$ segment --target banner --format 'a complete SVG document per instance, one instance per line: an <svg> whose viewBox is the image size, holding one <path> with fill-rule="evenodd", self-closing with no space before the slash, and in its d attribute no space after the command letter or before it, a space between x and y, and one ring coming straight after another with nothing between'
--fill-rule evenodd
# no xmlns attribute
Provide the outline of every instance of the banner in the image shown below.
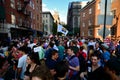
<svg viewBox="0 0 120 80"><path fill-rule="evenodd" d="M66 36L68 32L68 30L61 25L59 24L58 23L57 32L61 32L62 33Z"/></svg>

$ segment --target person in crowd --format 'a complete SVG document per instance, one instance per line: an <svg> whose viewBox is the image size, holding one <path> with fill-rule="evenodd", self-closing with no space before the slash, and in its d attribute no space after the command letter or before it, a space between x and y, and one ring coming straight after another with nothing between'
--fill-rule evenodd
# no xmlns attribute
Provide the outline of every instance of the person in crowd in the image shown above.
<svg viewBox="0 0 120 80"><path fill-rule="evenodd" d="M108 47L109 48L107 44L103 43L102 42L101 46L103 53L102 57L103 55L103 67L104 65L110 58L110 52L108 51Z"/></svg>
<svg viewBox="0 0 120 80"><path fill-rule="evenodd" d="M26 65L27 55L27 51L25 50L27 50L25 46L23 46L18 49L18 53L21 53L22 55L23 56L19 58L17 67L18 71L17 70L18 76L17 75L18 79L23 80L24 78L24 73L26 70Z"/></svg>
<svg viewBox="0 0 120 80"><path fill-rule="evenodd" d="M67 78L69 67L68 63L65 61L61 61L57 63L55 67L56 75L56 80L67 80Z"/></svg>
<svg viewBox="0 0 120 80"><path fill-rule="evenodd" d="M46 66L47 65L41 65L41 66L36 68L31 74L31 80L54 80L52 75L50 71Z"/></svg>
<svg viewBox="0 0 120 80"><path fill-rule="evenodd" d="M11 75L7 76L9 75L6 75L8 70L8 68L10 65L5 57L4 57L0 55L0 80L8 79L8 77L9 77L9 80L13 78L10 77L9 76Z"/></svg>
<svg viewBox="0 0 120 80"><path fill-rule="evenodd" d="M76 40L72 40L72 45L69 47L72 47L75 54L77 54L79 51L79 49L77 45L77 41Z"/></svg>
<svg viewBox="0 0 120 80"><path fill-rule="evenodd" d="M108 76L106 80L120 80L120 59L118 58L111 58L110 61L109 59L105 65L104 69Z"/></svg>
<svg viewBox="0 0 120 80"><path fill-rule="evenodd" d="M48 61L49 61L50 57L51 57L51 53L54 49L53 50L54 43L53 42L49 42L48 47L45 53L45 60Z"/></svg>
<svg viewBox="0 0 120 80"><path fill-rule="evenodd" d="M87 66L87 70L86 71L81 73L80 76L81 79L87 78L87 80L104 80L104 71L103 67L98 64L99 58L97 54L92 54L91 57L91 65ZM86 76L88 77L85 77Z"/></svg>
<svg viewBox="0 0 120 80"><path fill-rule="evenodd" d="M115 41L113 40L111 40L109 46L109 50L111 54L115 51Z"/></svg>
<svg viewBox="0 0 120 80"><path fill-rule="evenodd" d="M117 46L115 52L118 58L119 56L120 58L120 41L119 41Z"/></svg>
<svg viewBox="0 0 120 80"><path fill-rule="evenodd" d="M54 50L53 50L51 54L51 56L49 60L50 61L46 61L46 65L50 70L51 73L54 77L55 73L56 75L55 66L58 62L58 56L59 58L58 53L58 51Z"/></svg>
<svg viewBox="0 0 120 80"><path fill-rule="evenodd" d="M75 55L78 57L80 64L80 72L82 72L86 70L86 66L87 56L85 52L83 51L84 47L82 46L81 45L79 52Z"/></svg>
<svg viewBox="0 0 120 80"><path fill-rule="evenodd" d="M88 41L88 49L89 47L89 46L93 46L93 50L95 48L95 44L94 39L90 39L89 43Z"/></svg>
<svg viewBox="0 0 120 80"><path fill-rule="evenodd" d="M87 44L86 42L84 43L83 43L82 47L83 45L83 52L85 52L88 57L88 53Z"/></svg>
<svg viewBox="0 0 120 80"><path fill-rule="evenodd" d="M33 70L34 70L41 65L40 64L38 53L33 53L35 52L32 53L27 55L27 65L26 70L24 74L25 74L24 80L30 80L30 76Z"/></svg>
<svg viewBox="0 0 120 80"><path fill-rule="evenodd" d="M69 63L69 71L68 76L69 80L76 80L76 79L78 75L78 73L80 69L80 65L78 57L76 56L74 52L72 47L68 47L67 50L67 54L68 54L66 58L66 59Z"/></svg>
<svg viewBox="0 0 120 80"><path fill-rule="evenodd" d="M40 60L44 59L45 55L45 50L43 48L45 41L41 41L43 40L39 41L39 42L38 46L34 48L34 52L38 52L39 57L39 61ZM35 49L40 49L38 50Z"/></svg>
<svg viewBox="0 0 120 80"><path fill-rule="evenodd" d="M0 55L0 80L11 80L16 79L15 72L13 69L13 66L10 65L6 57Z"/></svg>
<svg viewBox="0 0 120 80"><path fill-rule="evenodd" d="M99 55L97 56L101 59L100 60L98 63L101 65L103 65L103 52L100 47L100 43L96 42L95 44L95 48L94 53L97 54Z"/></svg>
<svg viewBox="0 0 120 80"><path fill-rule="evenodd" d="M64 47L62 44L64 43L60 42L58 44L58 51L59 59L62 60L64 59L65 48Z"/></svg>

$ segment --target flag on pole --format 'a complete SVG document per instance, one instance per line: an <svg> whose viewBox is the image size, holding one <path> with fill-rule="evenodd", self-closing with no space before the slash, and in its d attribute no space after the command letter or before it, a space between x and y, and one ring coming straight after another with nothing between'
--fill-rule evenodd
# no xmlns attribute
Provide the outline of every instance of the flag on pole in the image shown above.
<svg viewBox="0 0 120 80"><path fill-rule="evenodd" d="M59 24L58 23L57 32L61 32L62 33L66 36L68 32L68 30L61 25Z"/></svg>

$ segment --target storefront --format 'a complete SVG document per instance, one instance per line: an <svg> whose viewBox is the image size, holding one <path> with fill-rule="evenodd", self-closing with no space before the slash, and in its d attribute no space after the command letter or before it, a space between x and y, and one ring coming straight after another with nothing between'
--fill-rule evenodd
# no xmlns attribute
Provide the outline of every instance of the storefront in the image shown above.
<svg viewBox="0 0 120 80"><path fill-rule="evenodd" d="M31 29L21 28L12 28L10 29L11 33L11 38L26 37L30 37L28 36L33 35L33 31Z"/></svg>

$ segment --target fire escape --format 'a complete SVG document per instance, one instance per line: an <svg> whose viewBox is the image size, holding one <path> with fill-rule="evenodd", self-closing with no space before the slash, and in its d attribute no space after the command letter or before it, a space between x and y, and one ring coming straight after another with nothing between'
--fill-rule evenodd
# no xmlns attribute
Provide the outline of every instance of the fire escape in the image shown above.
<svg viewBox="0 0 120 80"><path fill-rule="evenodd" d="M30 0L24 0L24 1L23 3L22 0L21 0L22 1L20 2L18 2L17 5L17 11L24 16L22 18L21 15L18 21L18 26L21 27L26 28L30 28L31 18L30 19L31 13L28 9L27 11L27 5L29 4Z"/></svg>

